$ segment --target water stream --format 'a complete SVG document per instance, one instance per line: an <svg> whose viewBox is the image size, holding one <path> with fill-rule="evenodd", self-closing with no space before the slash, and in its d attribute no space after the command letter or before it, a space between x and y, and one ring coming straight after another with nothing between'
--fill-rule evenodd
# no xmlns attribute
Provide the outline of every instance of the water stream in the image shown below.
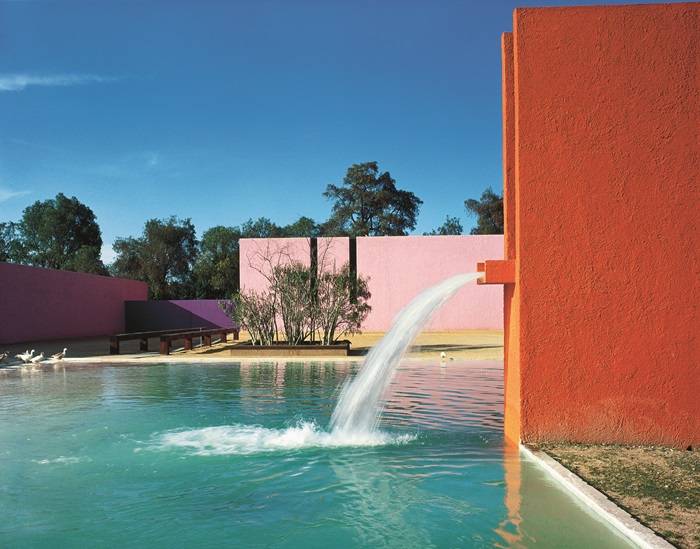
<svg viewBox="0 0 700 549"><path fill-rule="evenodd" d="M325 429L313 421L301 420L294 425L283 429L276 429L253 425L227 425L188 430L178 430L165 433L160 436L155 446L167 449L174 447L185 448L199 455L251 454L316 447L375 446L401 444L412 441L416 436L408 434L399 435L379 431L379 422L382 411L382 400L392 380L398 364L410 345L438 309L464 285L479 277L480 272L453 276L426 290L413 299L397 316L391 329L369 353L356 377L345 382L332 416L329 428Z"/></svg>
<svg viewBox="0 0 700 549"><path fill-rule="evenodd" d="M381 411L380 402L392 379L397 366L411 344L436 311L465 284L479 277L482 273L471 273L453 276L426 290L413 299L397 316L391 329L369 353L358 375L345 383L332 416L330 425L332 433L359 436L377 432Z"/></svg>

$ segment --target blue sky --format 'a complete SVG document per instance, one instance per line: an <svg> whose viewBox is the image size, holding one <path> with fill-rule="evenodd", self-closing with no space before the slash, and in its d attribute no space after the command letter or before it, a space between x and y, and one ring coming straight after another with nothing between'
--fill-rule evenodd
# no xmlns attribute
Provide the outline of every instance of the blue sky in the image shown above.
<svg viewBox="0 0 700 549"><path fill-rule="evenodd" d="M94 209L103 232L105 260L111 260L114 237L139 234L148 217L191 217L199 233L216 224L237 225L251 217L266 216L283 225L303 215L324 221L331 206L321 195L327 183L340 182L349 164L375 160L395 177L399 186L415 192L423 201L416 234L440 225L446 214L459 216L467 230L473 223L464 213L463 199L478 196L487 185L501 189L500 33L512 28L512 9L518 5L564 5L568 2L452 1L287 1L50 2L0 1L0 221L17 220L26 205L62 193L74 195Z"/></svg>

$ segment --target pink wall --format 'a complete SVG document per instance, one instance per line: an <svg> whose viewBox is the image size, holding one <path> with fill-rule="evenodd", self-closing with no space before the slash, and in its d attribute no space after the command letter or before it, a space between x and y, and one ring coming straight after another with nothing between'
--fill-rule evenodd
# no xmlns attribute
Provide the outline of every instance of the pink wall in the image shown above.
<svg viewBox="0 0 700 549"><path fill-rule="evenodd" d="M267 239L262 238L258 239L240 239L240 284L242 288L261 290L267 288L267 282L263 273L270 274L270 263L282 263L289 260L298 261L308 266L310 262L310 239L304 238L275 238ZM334 264L339 268L349 260L348 237L338 237L334 238L318 238L318 257L319 265L327 265L331 268ZM268 262L263 258L272 258L272 262Z"/></svg>
<svg viewBox="0 0 700 549"><path fill-rule="evenodd" d="M0 343L11 343L28 341L88 337L117 333L124 330L124 301L129 300L147 300L147 284L138 281L72 272L31 267L0 262Z"/></svg>
<svg viewBox="0 0 700 549"><path fill-rule="evenodd" d="M451 276L473 271L476 264L489 254L495 258L503 258L503 237L499 235L482 236L419 236L397 237L369 237L357 239L358 272L370 278L369 284L372 295L372 310L363 327L366 331L384 331L389 328L395 316L409 301L423 290ZM471 283L461 289L435 316L426 328L431 331L484 328L503 328L503 288L487 288Z"/></svg>
<svg viewBox="0 0 700 549"><path fill-rule="evenodd" d="M397 237L357 237L358 273L369 278L372 310L363 326L364 331L386 331L401 308L424 289L450 276L473 270L476 263L486 257L498 259L503 257L503 236L498 235L482 236L419 236ZM464 287L437 314L427 329L432 331L482 328L503 329L503 293L500 287L478 286L474 283ZM240 240L241 258L241 288L261 290L266 287L265 278L252 267L262 265L261 257L273 255L278 262L290 257L309 265L309 243L307 239L244 239ZM339 266L348 261L348 239L344 238L318 239L319 261L335 262Z"/></svg>

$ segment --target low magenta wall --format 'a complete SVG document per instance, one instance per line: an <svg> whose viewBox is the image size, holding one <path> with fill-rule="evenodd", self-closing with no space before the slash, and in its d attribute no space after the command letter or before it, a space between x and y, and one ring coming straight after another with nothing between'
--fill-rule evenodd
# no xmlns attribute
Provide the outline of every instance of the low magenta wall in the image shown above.
<svg viewBox="0 0 700 549"><path fill-rule="evenodd" d="M220 300L212 299L192 300L135 301L125 302L125 331L130 332L137 332L202 327L211 328L235 328L234 324L230 318L223 313L218 304Z"/></svg>
<svg viewBox="0 0 700 549"><path fill-rule="evenodd" d="M357 264L359 273L369 278L372 311L363 325L364 331L386 331L401 308L423 290L453 275L472 271L477 262L486 257L503 258L503 235L480 235L476 236L418 236L396 237L357 237ZM471 329L503 329L503 293L500 287L478 286L474 283L464 287L438 312L426 329L433 331ZM302 238L285 239L241 239L240 279L242 288L260 290L266 288L267 282L261 271L266 272L265 257L275 257L274 261L293 259L309 265L309 240ZM349 238L318 239L319 263L342 265L348 261Z"/></svg>
<svg viewBox="0 0 700 549"><path fill-rule="evenodd" d="M25 266L0 262L0 343L12 343L30 341L99 336L122 332L125 326L124 311L124 302L128 300L147 300L147 285L139 281Z"/></svg>

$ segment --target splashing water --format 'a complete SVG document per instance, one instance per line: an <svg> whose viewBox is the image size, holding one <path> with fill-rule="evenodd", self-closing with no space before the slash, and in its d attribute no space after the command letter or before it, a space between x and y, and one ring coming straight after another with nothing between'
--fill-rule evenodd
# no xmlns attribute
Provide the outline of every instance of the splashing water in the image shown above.
<svg viewBox="0 0 700 549"><path fill-rule="evenodd" d="M419 294L399 313L391 329L369 353L358 375L353 379L345 383L338 402L332 416L330 426L333 433L371 434L378 431L378 425L381 414L380 400L391 382L396 367L411 343L436 311L465 284L480 277L483 273L470 273L451 277Z"/></svg>
<svg viewBox="0 0 700 549"><path fill-rule="evenodd" d="M343 434L325 431L312 422L301 421L297 425L284 429L272 429L259 426L243 425L218 426L192 430L167 432L160 436L156 448L166 449L176 447L186 449L195 455L209 456L214 455L247 454L276 451L289 451L307 448L328 448L350 446L356 447L367 446L380 446L392 444L404 444L416 438L413 434L393 435L377 431L372 433L353 433Z"/></svg>
<svg viewBox="0 0 700 549"><path fill-rule="evenodd" d="M391 329L369 353L356 377L345 382L331 419L329 431L321 429L313 422L300 422L296 425L285 429L272 429L259 426L241 425L218 426L191 430L170 431L160 435L156 447L164 449L175 447L186 449L196 455L248 454L261 452L293 450L316 447L371 446L406 443L414 439L414 435L393 435L379 431L378 426L382 410L380 401L392 380L395 369L411 343L436 311L465 284L479 277L482 273L471 273L451 277L419 294L399 313Z"/></svg>

